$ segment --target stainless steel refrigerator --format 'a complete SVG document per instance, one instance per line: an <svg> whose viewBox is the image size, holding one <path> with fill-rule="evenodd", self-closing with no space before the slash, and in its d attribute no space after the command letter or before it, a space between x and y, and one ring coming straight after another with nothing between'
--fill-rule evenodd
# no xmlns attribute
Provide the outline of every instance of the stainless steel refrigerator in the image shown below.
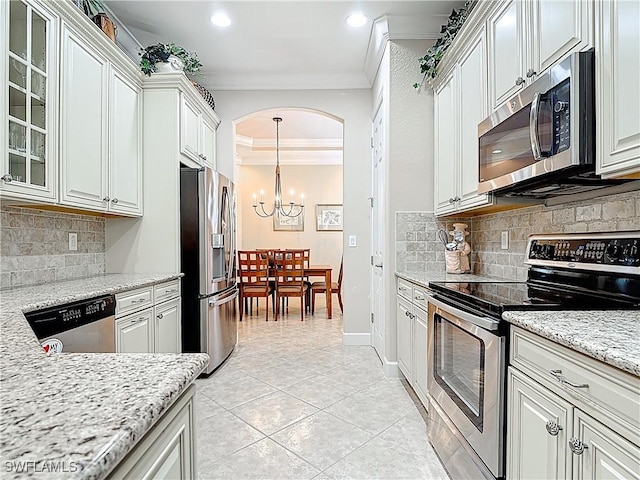
<svg viewBox="0 0 640 480"><path fill-rule="evenodd" d="M181 269L184 274L182 281L182 342L183 352L201 352L210 355L210 363L204 373L210 374L231 354L237 342L237 292L235 269L235 195L233 182L209 168L196 169L183 167L181 171L180 197L181 251Z"/></svg>

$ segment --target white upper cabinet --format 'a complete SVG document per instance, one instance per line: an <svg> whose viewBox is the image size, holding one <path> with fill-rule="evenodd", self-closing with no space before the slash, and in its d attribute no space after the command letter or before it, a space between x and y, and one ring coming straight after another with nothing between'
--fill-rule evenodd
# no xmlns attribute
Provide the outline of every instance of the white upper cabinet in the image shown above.
<svg viewBox="0 0 640 480"><path fill-rule="evenodd" d="M490 108L495 109L523 88L535 80L538 75L572 52L585 50L593 46L593 2L581 0L534 0L527 2L516 0L507 0L487 19L488 41L489 95Z"/></svg>
<svg viewBox="0 0 640 480"><path fill-rule="evenodd" d="M640 69L638 65L640 57L640 27L638 23L640 16L640 2L620 0L601 0L596 7L596 92L597 106L596 129L597 161L596 173L609 177L636 174L640 171Z"/></svg>
<svg viewBox="0 0 640 480"><path fill-rule="evenodd" d="M5 197L34 199L46 202L54 202L57 197L57 137L58 63L57 59L59 18L48 6L29 0L0 1L0 68L3 94L0 98L0 114L3 120L0 148L2 155L0 162L0 196Z"/></svg>
<svg viewBox="0 0 640 480"><path fill-rule="evenodd" d="M216 149L216 125L203 116L202 123L202 152L203 156L202 161L213 169L215 169Z"/></svg>
<svg viewBox="0 0 640 480"><path fill-rule="evenodd" d="M142 94L141 83L132 72L127 74L107 57L101 54L99 49L69 26L64 25L62 39L62 56L64 68L61 73L61 156L60 160L61 180L60 203L78 208L130 216L142 216Z"/></svg>
<svg viewBox="0 0 640 480"><path fill-rule="evenodd" d="M436 142L435 169L435 204L436 212L442 214L454 211L456 199L457 157L458 144L453 138L457 132L456 69L444 79L442 86L436 90L434 102L435 116L435 138Z"/></svg>
<svg viewBox="0 0 640 480"><path fill-rule="evenodd" d="M487 23L489 54L489 91L491 105L493 109L522 89L525 83L526 45L523 22L525 3L517 0L511 0L506 3L489 18Z"/></svg>
<svg viewBox="0 0 640 480"><path fill-rule="evenodd" d="M586 50L593 45L593 1L575 0L538 0L531 3L532 15L534 28L531 33L531 51L533 58L527 68L531 68L538 74L546 70L563 58L570 52Z"/></svg>
<svg viewBox="0 0 640 480"><path fill-rule="evenodd" d="M493 201L489 194L477 194L479 159L477 126L487 115L486 74L486 54L484 29L479 31L472 39L463 51L450 73L443 78L443 83L436 89L435 100L436 147L435 152L435 207L437 215L444 215L463 211L487 205Z"/></svg>
<svg viewBox="0 0 640 480"><path fill-rule="evenodd" d="M61 81L62 85L61 106L61 202L67 205L100 209L106 209L108 205L107 192L107 137L108 125L107 112L109 68L107 59L90 46L87 42L65 26L62 37L62 64Z"/></svg>
<svg viewBox="0 0 640 480"><path fill-rule="evenodd" d="M130 79L116 68L112 66L110 92L111 97L110 106L110 133L109 138L110 144L109 181L110 211L131 214L142 214L142 137L141 127L142 97L142 90L140 85Z"/></svg>
<svg viewBox="0 0 640 480"><path fill-rule="evenodd" d="M217 127L216 123L208 119L206 115L195 105L187 95L183 92L181 96L180 142L181 152L183 155L199 164L205 164L215 169L215 132Z"/></svg>

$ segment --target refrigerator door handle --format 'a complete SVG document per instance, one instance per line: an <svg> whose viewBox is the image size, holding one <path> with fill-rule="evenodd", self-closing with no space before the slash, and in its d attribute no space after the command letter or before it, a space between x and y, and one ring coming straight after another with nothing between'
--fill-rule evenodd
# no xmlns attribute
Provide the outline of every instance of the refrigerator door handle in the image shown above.
<svg viewBox="0 0 640 480"><path fill-rule="evenodd" d="M226 296L221 299L211 300L208 301L209 306L212 307L216 307L224 304L236 299L238 296L238 292L236 289L233 294L229 296Z"/></svg>

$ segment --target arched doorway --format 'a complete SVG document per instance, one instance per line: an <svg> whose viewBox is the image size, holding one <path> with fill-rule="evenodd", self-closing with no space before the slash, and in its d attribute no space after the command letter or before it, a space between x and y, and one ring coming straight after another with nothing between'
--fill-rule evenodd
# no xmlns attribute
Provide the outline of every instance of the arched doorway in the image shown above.
<svg viewBox="0 0 640 480"><path fill-rule="evenodd" d="M237 236L239 249L272 248L310 248L312 264L330 264L333 269L333 281L337 280L343 249L343 229L333 225L329 228L318 224L318 213L328 210L339 214L342 222L343 188L343 123L341 119L321 111L302 108L273 108L252 113L234 121L234 174L237 196ZM269 212L273 207L276 157L276 127L273 117L280 117L284 120L279 125L279 152L283 197L283 204L292 200L299 204L304 193L304 213L291 224L281 225L279 219L274 217L260 218L253 209L253 195L264 197L265 209Z"/></svg>

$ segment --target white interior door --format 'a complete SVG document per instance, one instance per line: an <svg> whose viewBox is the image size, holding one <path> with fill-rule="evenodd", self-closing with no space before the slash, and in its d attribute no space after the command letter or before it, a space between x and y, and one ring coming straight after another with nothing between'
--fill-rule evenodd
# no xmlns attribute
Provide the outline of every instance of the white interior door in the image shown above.
<svg viewBox="0 0 640 480"><path fill-rule="evenodd" d="M384 312L385 301L384 296L383 266L384 248L384 158L385 154L384 143L384 110L381 105L374 117L372 129L372 210L371 233L371 313L373 345L379 357L384 359L384 333L385 329Z"/></svg>

